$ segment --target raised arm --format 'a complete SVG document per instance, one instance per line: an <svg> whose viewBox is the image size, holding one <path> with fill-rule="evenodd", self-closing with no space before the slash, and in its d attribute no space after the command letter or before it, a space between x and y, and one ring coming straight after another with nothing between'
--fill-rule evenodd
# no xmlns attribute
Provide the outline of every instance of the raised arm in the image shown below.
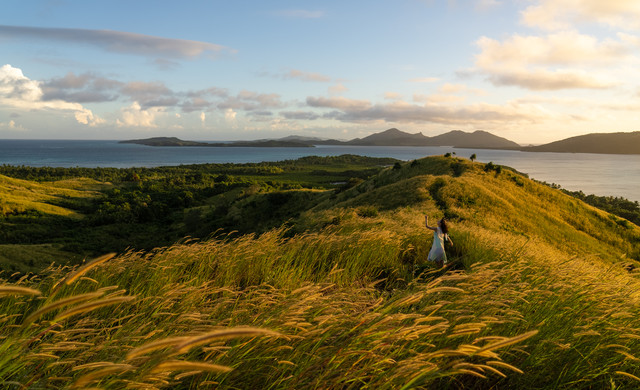
<svg viewBox="0 0 640 390"><path fill-rule="evenodd" d="M428 220L428 216L425 215L425 224L426 228L431 230L436 231L437 229L437 227L435 227L429 226Z"/></svg>

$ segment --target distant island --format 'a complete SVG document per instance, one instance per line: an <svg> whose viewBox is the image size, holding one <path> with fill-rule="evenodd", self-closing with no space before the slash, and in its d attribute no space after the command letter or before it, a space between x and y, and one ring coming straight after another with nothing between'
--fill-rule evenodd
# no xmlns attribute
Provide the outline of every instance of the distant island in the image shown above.
<svg viewBox="0 0 640 390"><path fill-rule="evenodd" d="M640 132L620 133L597 133L574 137L538 146L522 146L505 138L480 130L470 133L458 130L451 131L437 136L429 137L419 133L412 134L401 131L395 128L387 130L364 137L345 141L293 135L278 139L266 139L251 141L234 141L223 143L219 142L215 143L182 140L175 137L156 137L144 139L121 141L119 142L152 146L163 146L234 147L314 147L318 145L371 146L447 146L457 148L481 149L517 150L529 152L591 153L612 154L640 154Z"/></svg>
<svg viewBox="0 0 640 390"><path fill-rule="evenodd" d="M268 140L246 141L237 141L225 143L212 143L192 141L187 141L174 137L151 137L153 138L122 141L118 143L129 144L136 144L159 147L191 147L195 146L200 147L314 147L310 144L301 142L282 140Z"/></svg>

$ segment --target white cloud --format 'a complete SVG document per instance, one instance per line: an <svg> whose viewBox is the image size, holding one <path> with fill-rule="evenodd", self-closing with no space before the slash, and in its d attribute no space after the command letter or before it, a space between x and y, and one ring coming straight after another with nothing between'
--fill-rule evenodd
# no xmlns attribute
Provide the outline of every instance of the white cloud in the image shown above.
<svg viewBox="0 0 640 390"><path fill-rule="evenodd" d="M350 99L343 97L333 97L329 98L319 97L308 97L306 100L308 105L312 107L326 107L339 109L346 110L363 110L367 109L371 107L371 103L366 100L358 100Z"/></svg>
<svg viewBox="0 0 640 390"><path fill-rule="evenodd" d="M337 95L345 92L348 91L348 88L342 84L340 83L338 83L328 88L328 93L331 95Z"/></svg>
<svg viewBox="0 0 640 390"><path fill-rule="evenodd" d="M6 123L4 122L0 122L0 129L15 132L19 132L26 131L26 129L22 126L16 123L14 120L10 120L10 121Z"/></svg>
<svg viewBox="0 0 640 390"><path fill-rule="evenodd" d="M22 110L44 110L58 112L65 114L69 113L73 115L78 122L86 125L93 126L104 123L104 120L96 116L88 109L77 103L71 103L60 100L43 100L43 92L39 81L28 79L23 73L21 69L15 68L8 64L0 67L0 105L7 106Z"/></svg>
<svg viewBox="0 0 640 390"><path fill-rule="evenodd" d="M201 112L200 115L200 119L202 123L202 125L205 125L206 115L204 112Z"/></svg>
<svg viewBox="0 0 640 390"><path fill-rule="evenodd" d="M591 36L571 31L564 31L544 36L525 36L515 35L502 42L485 37L480 38L477 43L481 51L476 57L475 64L480 73L486 74L493 85L511 85L533 90L553 90L577 88L598 89L613 87L620 83L618 68L624 64L636 61L633 52L632 36L620 36L618 40L608 39L601 41Z"/></svg>
<svg viewBox="0 0 640 390"><path fill-rule="evenodd" d="M487 95L486 91L481 89L468 87L467 85L462 84L458 84L444 83L438 90L439 93L444 94L455 94L462 93L470 95Z"/></svg>
<svg viewBox="0 0 640 390"><path fill-rule="evenodd" d="M385 92L384 94L384 98L388 100L400 100L402 99L402 95L400 93L394 92Z"/></svg>
<svg viewBox="0 0 640 390"><path fill-rule="evenodd" d="M161 109L157 107L153 107L148 109L143 109L138 102L133 102L131 106L121 109L122 120L118 119L115 123L120 127L134 127L155 128L158 126L155 122L157 116Z"/></svg>
<svg viewBox="0 0 640 390"><path fill-rule="evenodd" d="M116 31L61 28L50 28L7 26L0 25L0 38L17 39L36 39L46 41L60 41L70 43L86 44L98 47L111 52L147 56L162 56L178 58L194 58L206 54L214 55L228 49L221 45L197 41L165 38L133 33Z"/></svg>
<svg viewBox="0 0 640 390"><path fill-rule="evenodd" d="M633 0L538 0L535 5L527 7L522 13L522 22L526 25L552 30L565 29L570 27L575 23L595 23L609 26L613 28L633 30L640 29L640 2Z"/></svg>
<svg viewBox="0 0 640 390"><path fill-rule="evenodd" d="M293 69L281 76L284 79L298 79L303 81L320 82L330 82L331 78L328 76L319 73L307 72L300 71L300 70Z"/></svg>
<svg viewBox="0 0 640 390"><path fill-rule="evenodd" d="M237 114L233 109L229 108L225 110L225 120L230 123L231 123L235 122Z"/></svg>

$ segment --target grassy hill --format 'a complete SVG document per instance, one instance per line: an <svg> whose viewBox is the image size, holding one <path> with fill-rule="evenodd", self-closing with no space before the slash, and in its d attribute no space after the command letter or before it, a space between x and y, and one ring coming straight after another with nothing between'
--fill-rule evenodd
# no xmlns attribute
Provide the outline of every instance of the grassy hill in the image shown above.
<svg viewBox="0 0 640 390"><path fill-rule="evenodd" d="M271 229L260 235L248 234L179 244L149 252L131 251L101 258L78 269L55 267L12 283L0 283L0 381L4 387L65 388L395 388L636 388L640 382L640 282L636 271L640 254L640 228L506 168L443 157L432 157L392 166L352 186L306 195L298 189L279 191L276 204L297 204L301 211L282 228ZM425 213L434 219L448 216L454 247L446 247L453 264L443 271L424 263L432 238L423 225ZM247 192L226 211L243 219L264 206L267 193Z"/></svg>

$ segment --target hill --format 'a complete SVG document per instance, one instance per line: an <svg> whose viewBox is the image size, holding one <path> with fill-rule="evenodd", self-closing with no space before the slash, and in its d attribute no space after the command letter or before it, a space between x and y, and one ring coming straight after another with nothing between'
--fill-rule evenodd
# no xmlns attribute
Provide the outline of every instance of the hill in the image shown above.
<svg viewBox="0 0 640 390"><path fill-rule="evenodd" d="M639 227L504 167L453 158L431 157L380 169L371 176L326 191L300 189L247 191L223 212L240 222L268 204L272 213L295 205L303 211L297 216L285 215L286 225L260 233L181 243L149 252L132 251L102 257L74 271L56 267L17 282L0 284L0 313L4 325L0 330L0 382L36 387L165 388L273 388L499 388L522 389L555 388L636 388L640 374L636 356L640 346ZM424 263L432 239L424 227L424 213L433 218L448 217L454 246L446 248L452 263L443 271Z"/></svg>
<svg viewBox="0 0 640 390"><path fill-rule="evenodd" d="M521 146L514 142L501 137L496 136L488 132L479 130L472 133L467 133L457 130L440 135L432 137L430 143L436 146L452 146L460 148L494 149L519 149Z"/></svg>
<svg viewBox="0 0 640 390"><path fill-rule="evenodd" d="M393 128L385 131L362 138L358 138L348 141L338 141L332 140L322 142L325 144L340 144L364 146L450 146L462 148L495 149L519 149L521 146L516 143L484 131L476 131L472 133L463 132L458 130L432 137L425 136L421 133L411 134Z"/></svg>
<svg viewBox="0 0 640 390"><path fill-rule="evenodd" d="M640 154L640 131L626 133L622 132L616 133L596 133L573 137L543 145L527 147L523 148L523 151L536 152L552 152L575 153L592 153L615 154Z"/></svg>

